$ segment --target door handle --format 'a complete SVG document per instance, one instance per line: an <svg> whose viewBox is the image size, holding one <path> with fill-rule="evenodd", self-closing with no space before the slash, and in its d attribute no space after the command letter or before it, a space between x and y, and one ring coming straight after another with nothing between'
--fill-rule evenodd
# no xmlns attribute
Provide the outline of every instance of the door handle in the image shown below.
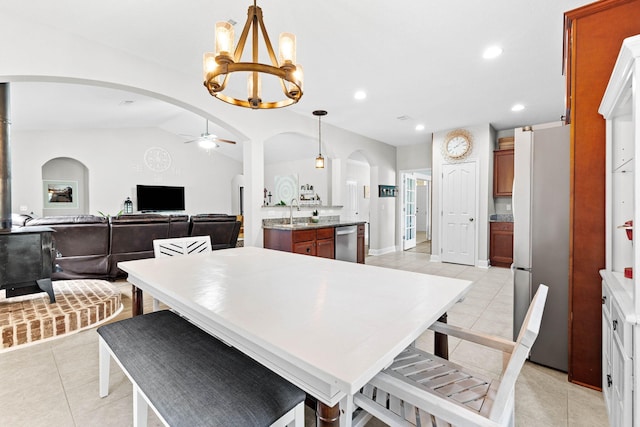
<svg viewBox="0 0 640 427"><path fill-rule="evenodd" d="M473 222L474 220L474 218L469 218L469 222Z"/></svg>

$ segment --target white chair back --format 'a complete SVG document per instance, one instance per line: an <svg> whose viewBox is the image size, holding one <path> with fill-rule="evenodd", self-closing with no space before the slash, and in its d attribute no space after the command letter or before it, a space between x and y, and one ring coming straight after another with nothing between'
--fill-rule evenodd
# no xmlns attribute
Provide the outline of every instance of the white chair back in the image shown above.
<svg viewBox="0 0 640 427"><path fill-rule="evenodd" d="M513 398L516 381L523 366L538 335L545 305L548 293L548 286L541 284L538 289L529 307L521 328L513 351L506 368L503 373L498 390L495 397L489 418L495 421L502 419L511 405L509 401Z"/></svg>
<svg viewBox="0 0 640 427"><path fill-rule="evenodd" d="M156 258L163 257L183 255L187 255L204 252L210 252L212 249L210 236L199 236L164 239L157 239L153 241L154 255Z"/></svg>

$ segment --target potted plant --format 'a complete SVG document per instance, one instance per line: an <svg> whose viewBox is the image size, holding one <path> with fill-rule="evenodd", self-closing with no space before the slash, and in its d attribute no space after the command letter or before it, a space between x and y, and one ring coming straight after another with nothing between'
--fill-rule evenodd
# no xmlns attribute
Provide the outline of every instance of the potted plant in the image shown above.
<svg viewBox="0 0 640 427"><path fill-rule="evenodd" d="M311 222L316 223L320 222L319 221L318 210L314 210L312 213Z"/></svg>

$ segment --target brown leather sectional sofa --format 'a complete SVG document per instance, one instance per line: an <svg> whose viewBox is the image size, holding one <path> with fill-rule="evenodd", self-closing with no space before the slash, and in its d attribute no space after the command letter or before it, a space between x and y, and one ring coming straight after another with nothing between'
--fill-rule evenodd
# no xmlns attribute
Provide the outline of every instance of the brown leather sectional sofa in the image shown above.
<svg viewBox="0 0 640 427"><path fill-rule="evenodd" d="M62 270L51 274L54 280L68 279L97 278L112 280L126 277L126 273L117 268L117 262L154 257L153 240L157 239L204 235L211 236L212 249L222 249L236 246L241 223L234 216L222 214L180 215L134 214L114 217L109 219L92 215L70 216L56 216L37 218L21 215L13 217L13 225L19 227L46 226L56 230L53 234L54 246L58 253L56 262Z"/></svg>

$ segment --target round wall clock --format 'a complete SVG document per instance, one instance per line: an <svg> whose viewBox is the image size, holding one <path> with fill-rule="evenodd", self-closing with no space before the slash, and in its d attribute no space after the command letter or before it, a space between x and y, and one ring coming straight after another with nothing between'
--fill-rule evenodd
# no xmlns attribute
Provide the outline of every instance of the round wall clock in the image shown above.
<svg viewBox="0 0 640 427"><path fill-rule="evenodd" d="M168 151L162 148L158 147L151 147L145 151L144 156L144 161L146 166L151 170L155 172L163 172L169 169L171 165L171 157Z"/></svg>
<svg viewBox="0 0 640 427"><path fill-rule="evenodd" d="M458 129L448 133L445 138L442 148L443 154L446 158L453 160L459 160L464 158L471 152L472 146L472 136L470 132L462 129Z"/></svg>

